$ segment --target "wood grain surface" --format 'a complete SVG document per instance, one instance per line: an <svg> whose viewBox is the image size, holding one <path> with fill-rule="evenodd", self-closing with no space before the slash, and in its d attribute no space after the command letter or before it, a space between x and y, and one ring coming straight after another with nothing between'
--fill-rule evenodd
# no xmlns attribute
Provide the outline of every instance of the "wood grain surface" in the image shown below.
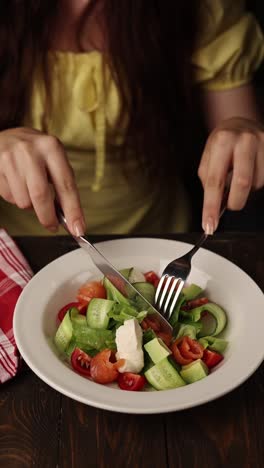
<svg viewBox="0 0 264 468"><path fill-rule="evenodd" d="M43 468L148 468L264 468L264 364L248 380L237 389L217 400L193 409L162 415L145 416L119 414L93 408L74 401L60 394L45 384L26 367L23 374L0 387L0 468L26 468L30 467ZM206 247L232 261L245 270L259 285L264 291L264 234L217 235L207 243ZM16 240L35 272L57 257L75 248L75 244L68 238L26 238L16 238ZM195 242L199 235L178 235L173 238L187 242ZM95 237L93 241L106 240L108 237Z"/></svg>

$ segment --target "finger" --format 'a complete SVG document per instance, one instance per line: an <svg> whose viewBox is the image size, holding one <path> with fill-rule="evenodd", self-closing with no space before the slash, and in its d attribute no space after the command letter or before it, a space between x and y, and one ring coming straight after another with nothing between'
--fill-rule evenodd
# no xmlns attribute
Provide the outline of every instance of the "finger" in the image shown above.
<svg viewBox="0 0 264 468"><path fill-rule="evenodd" d="M233 150L235 143L235 135L229 132L224 131L220 131L215 137L210 146L210 157L207 175L204 187L204 199L202 219L202 224L203 228L207 234L213 234L217 227L219 218L219 212L227 175L232 161L233 154Z"/></svg>
<svg viewBox="0 0 264 468"><path fill-rule="evenodd" d="M261 142L256 156L255 167L252 184L253 189L257 190L264 186L264 142Z"/></svg>
<svg viewBox="0 0 264 468"><path fill-rule="evenodd" d="M11 156L5 164L5 176L11 193L16 205L22 209L26 209L31 207L31 202L27 187L25 180L23 176L18 169L13 158Z"/></svg>
<svg viewBox="0 0 264 468"><path fill-rule="evenodd" d="M47 163L50 176L55 188L56 193L66 218L69 228L73 235L79 236L85 234L85 223L78 192L74 176L73 171L67 160L65 152L61 144L57 144L52 149L52 151L47 159Z"/></svg>
<svg viewBox="0 0 264 468"><path fill-rule="evenodd" d="M205 183L207 177L208 169L210 158L210 140L208 140L205 146L201 159L198 170L198 175L204 187Z"/></svg>
<svg viewBox="0 0 264 468"><path fill-rule="evenodd" d="M0 175L0 194L4 200L5 200L10 203L15 204L15 201L8 184L6 179L5 176Z"/></svg>
<svg viewBox="0 0 264 468"><path fill-rule="evenodd" d="M33 163L27 177L27 185L33 207L38 218L41 224L46 228L53 232L56 232L58 228L58 222L55 211L54 204L54 197L51 188L49 184L46 170L44 166L42 167L35 163Z"/></svg>
<svg viewBox="0 0 264 468"><path fill-rule="evenodd" d="M240 137L238 142L235 147L233 157L233 173L228 202L228 208L232 210L241 210L245 205L252 186L257 152L258 141L256 136L251 133L243 133Z"/></svg>

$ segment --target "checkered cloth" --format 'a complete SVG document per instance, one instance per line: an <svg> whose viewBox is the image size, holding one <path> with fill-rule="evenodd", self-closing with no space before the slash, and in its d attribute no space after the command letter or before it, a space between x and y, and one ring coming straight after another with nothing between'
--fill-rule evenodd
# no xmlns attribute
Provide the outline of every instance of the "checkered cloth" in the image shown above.
<svg viewBox="0 0 264 468"><path fill-rule="evenodd" d="M8 235L5 230L0 229L0 383L7 381L16 375L21 366L21 358L15 343L13 331L13 316L16 303L21 292L33 274L27 262L12 239Z"/></svg>

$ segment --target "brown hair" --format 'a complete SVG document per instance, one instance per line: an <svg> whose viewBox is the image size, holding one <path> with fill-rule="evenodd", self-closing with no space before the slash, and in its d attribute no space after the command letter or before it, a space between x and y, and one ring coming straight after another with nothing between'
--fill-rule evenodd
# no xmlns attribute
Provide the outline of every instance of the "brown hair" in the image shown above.
<svg viewBox="0 0 264 468"><path fill-rule="evenodd" d="M190 115L192 81L190 60L196 33L196 0L179 0L175 1L153 0L105 0L102 5L108 55L115 79L121 94L123 113L129 116L129 120L122 150L133 149L144 167L151 173L157 173L157 168L170 167L175 159L176 151L181 151L181 141L184 141ZM50 35L60 0L11 0L0 3L0 130L21 125L28 105L31 89L30 79L37 64L41 66L43 72L47 79L46 53L49 47ZM92 0L87 10L88 15L91 11L97 0Z"/></svg>

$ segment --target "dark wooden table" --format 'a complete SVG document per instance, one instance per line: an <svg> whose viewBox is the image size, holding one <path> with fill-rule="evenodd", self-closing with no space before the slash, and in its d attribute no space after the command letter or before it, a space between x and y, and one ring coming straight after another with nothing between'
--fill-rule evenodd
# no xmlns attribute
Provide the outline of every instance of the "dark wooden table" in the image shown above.
<svg viewBox="0 0 264 468"><path fill-rule="evenodd" d="M167 467L184 468L218 468L222 467L247 468L264 468L264 365L262 365L250 379L240 387L229 394L217 400L193 409L169 414L144 416L119 414L96 409L74 401L60 394L45 384L28 369L24 373L0 388L0 467L5 468L43 467L52 468L94 468L163 468ZM207 243L207 248L220 254L234 262L248 273L264 291L264 234L222 235L218 234ZM52 260L76 247L69 238L18 238L17 242L33 267L35 272ZM193 243L199 235L178 235L174 238ZM107 239L96 237L94 241Z"/></svg>

